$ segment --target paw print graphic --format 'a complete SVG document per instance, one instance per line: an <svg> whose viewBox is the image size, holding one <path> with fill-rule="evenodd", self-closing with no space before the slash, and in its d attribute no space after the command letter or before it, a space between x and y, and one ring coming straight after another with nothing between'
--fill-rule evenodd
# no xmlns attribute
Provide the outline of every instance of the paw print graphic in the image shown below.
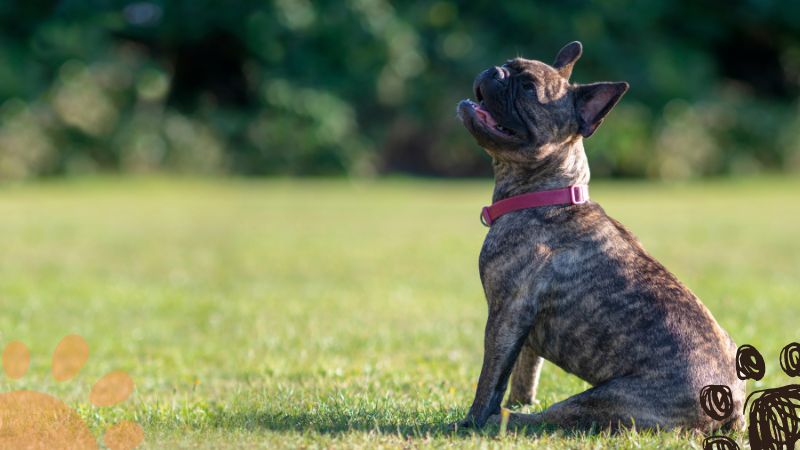
<svg viewBox="0 0 800 450"><path fill-rule="evenodd" d="M97 441L79 415L60 400L45 393L23 390L19 390L0 394L0 448L53 449L98 449ZM63 338L57 346L52 357L52 374L56 381L66 381L76 376L89 357L89 348L84 339L76 335L70 335ZM110 372L95 383L90 394L90 403L100 407L111 406L126 400L133 392L134 382L126 372ZM107 429L103 438L104 445L113 450L127 450L135 448L142 442L144 435L142 428L134 422L122 421ZM28 370L30 355L28 349L22 342L15 341L6 345L2 355L2 366L7 376L12 379L21 379Z"/></svg>
<svg viewBox="0 0 800 450"><path fill-rule="evenodd" d="M800 438L800 384L791 384L785 386L754 391L747 398L744 404L744 410L748 419L748 437L751 450L794 449ZM732 412L733 399L729 387L720 385L704 386L700 393L701 405L705 413L714 419L721 420L729 416ZM762 356L754 346L743 345L737 350L736 361L737 377L742 380L761 380L765 372L765 363ZM792 342L783 348L779 357L782 370L790 377L800 377L800 343ZM710 436L703 441L703 450L738 450L739 446L727 436Z"/></svg>

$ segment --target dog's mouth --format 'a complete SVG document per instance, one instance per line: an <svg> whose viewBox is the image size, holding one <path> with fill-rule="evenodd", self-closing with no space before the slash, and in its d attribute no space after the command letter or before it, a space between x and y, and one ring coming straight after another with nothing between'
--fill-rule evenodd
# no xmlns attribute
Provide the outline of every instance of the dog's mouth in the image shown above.
<svg viewBox="0 0 800 450"><path fill-rule="evenodd" d="M471 112L474 117L484 128L504 137L513 137L517 134L512 130L498 123L486 106L484 102L484 97L479 85L475 85L474 92L476 101L468 99L461 102L459 110L459 116L464 120L463 112ZM466 107L469 111L462 111Z"/></svg>
<svg viewBox="0 0 800 450"><path fill-rule="evenodd" d="M474 116L485 128L502 136L509 137L515 136L515 132L499 124L494 118L483 103L476 103L470 99L466 99L460 103L470 108Z"/></svg>

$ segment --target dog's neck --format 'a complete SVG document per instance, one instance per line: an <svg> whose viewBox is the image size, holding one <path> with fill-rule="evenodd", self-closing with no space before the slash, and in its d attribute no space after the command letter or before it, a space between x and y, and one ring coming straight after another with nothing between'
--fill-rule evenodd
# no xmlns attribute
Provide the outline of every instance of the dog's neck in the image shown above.
<svg viewBox="0 0 800 450"><path fill-rule="evenodd" d="M494 159L493 165L495 180L495 186L493 196L493 202L514 196L528 193L562 188L572 185L589 183L590 171L581 138L563 144L550 146L539 150L542 155L537 161L523 165L518 163L512 163Z"/></svg>

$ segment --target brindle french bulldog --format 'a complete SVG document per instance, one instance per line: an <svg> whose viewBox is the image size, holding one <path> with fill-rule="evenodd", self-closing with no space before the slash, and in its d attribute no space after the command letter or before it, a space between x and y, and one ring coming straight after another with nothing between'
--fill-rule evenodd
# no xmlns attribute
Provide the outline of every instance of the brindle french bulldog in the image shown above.
<svg viewBox="0 0 800 450"><path fill-rule="evenodd" d="M636 237L595 203L556 205L525 209L503 215L492 223L479 256L480 274L488 304L488 318L485 330L484 357L475 398L465 420L454 427L482 426L499 420L500 405L513 369L509 406L532 403L544 358L594 386L535 414L511 414L509 423L529 425L549 424L568 428L657 428L710 429L743 426L742 405L746 387L735 373L736 345L698 298L643 248ZM571 72L583 49L579 42L571 42L559 52L552 66L538 61L518 58L480 73L473 85L477 103L466 99L458 104L458 115L471 134L492 158L496 182L493 195L494 202L521 194L589 183L590 174L582 140L591 136L629 87L626 82L569 83ZM724 421L715 421L702 412L699 396L702 387L713 384L731 386L735 413Z"/></svg>

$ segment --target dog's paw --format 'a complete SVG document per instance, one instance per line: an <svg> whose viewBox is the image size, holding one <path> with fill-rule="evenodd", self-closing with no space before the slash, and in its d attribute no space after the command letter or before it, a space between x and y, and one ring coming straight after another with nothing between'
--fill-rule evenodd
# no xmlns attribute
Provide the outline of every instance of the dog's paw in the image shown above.
<svg viewBox="0 0 800 450"><path fill-rule="evenodd" d="M502 408L498 414L494 414L489 417L486 423L489 425L494 425L501 426L505 422L506 425L513 423L516 415L506 408Z"/></svg>
<svg viewBox="0 0 800 450"><path fill-rule="evenodd" d="M490 416L487 420L486 425L495 425L499 426L501 424L502 418L501 414L495 414Z"/></svg>
<svg viewBox="0 0 800 450"><path fill-rule="evenodd" d="M540 405L540 401L536 399L510 399L505 403L505 408L510 409L515 409L513 410L522 409L528 407L537 407Z"/></svg>
<svg viewBox="0 0 800 450"><path fill-rule="evenodd" d="M456 432L460 430L475 428L474 422L470 419L463 419L463 420L451 423L447 426L447 430L451 432Z"/></svg>

